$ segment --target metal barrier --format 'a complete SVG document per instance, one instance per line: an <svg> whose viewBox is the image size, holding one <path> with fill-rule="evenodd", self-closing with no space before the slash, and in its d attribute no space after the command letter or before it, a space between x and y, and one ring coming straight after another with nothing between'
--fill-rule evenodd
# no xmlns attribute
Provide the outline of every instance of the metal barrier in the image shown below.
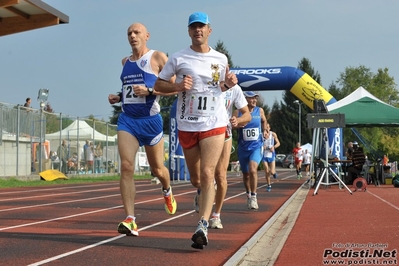
<svg viewBox="0 0 399 266"><path fill-rule="evenodd" d="M43 109L38 109L26 108L22 106L5 103L0 103L0 176L25 176L39 173L42 171L56 167L60 170L66 173L72 171L77 174L119 172L120 161L117 146L116 126L108 123L92 119L67 116L60 113L51 113L47 112ZM93 142L93 148L101 143L101 155L96 159L93 157L84 158L87 154L83 148L86 142ZM68 162L73 156L73 154L77 154L77 161L74 169L69 169ZM59 153L64 149L60 146L65 139L66 145L66 154L65 158ZM56 160L57 155L59 160Z"/></svg>

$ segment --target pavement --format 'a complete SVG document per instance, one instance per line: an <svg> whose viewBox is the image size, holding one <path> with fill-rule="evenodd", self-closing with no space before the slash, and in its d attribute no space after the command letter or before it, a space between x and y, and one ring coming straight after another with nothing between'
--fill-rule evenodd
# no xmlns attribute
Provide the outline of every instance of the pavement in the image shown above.
<svg viewBox="0 0 399 266"><path fill-rule="evenodd" d="M255 266L274 265L311 265L399 265L398 255L399 243L399 226L397 222L399 218L399 189L390 184L376 186L371 183L359 188L349 185L342 187L336 185L326 185L322 183L317 191L305 182L279 210L267 222L225 265Z"/></svg>
<svg viewBox="0 0 399 266"><path fill-rule="evenodd" d="M273 265L277 259L296 221L301 209L303 203L306 198L309 188L308 186L301 186L261 228L242 248L223 265L228 266L232 266L236 265L241 266L260 266Z"/></svg>

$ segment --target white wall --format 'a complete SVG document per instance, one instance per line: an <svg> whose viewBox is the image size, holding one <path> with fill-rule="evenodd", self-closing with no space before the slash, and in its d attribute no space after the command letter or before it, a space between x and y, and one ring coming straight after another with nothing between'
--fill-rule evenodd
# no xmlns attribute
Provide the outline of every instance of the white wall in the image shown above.
<svg viewBox="0 0 399 266"><path fill-rule="evenodd" d="M19 148L18 165L18 175L31 175L31 142L29 138L19 138L19 143L17 148L16 136L14 135L2 134L2 141L0 145L0 176L17 176L17 151Z"/></svg>

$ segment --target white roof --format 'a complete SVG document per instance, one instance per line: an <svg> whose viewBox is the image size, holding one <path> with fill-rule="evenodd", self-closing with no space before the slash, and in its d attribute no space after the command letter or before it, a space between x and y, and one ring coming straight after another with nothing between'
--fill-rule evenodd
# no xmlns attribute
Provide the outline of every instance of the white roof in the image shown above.
<svg viewBox="0 0 399 266"><path fill-rule="evenodd" d="M328 111L331 111L340 108L358 100L365 97L368 97L384 104L386 104L386 103L377 98L362 87L360 87L354 91L350 94L342 99L334 103L327 106Z"/></svg>
<svg viewBox="0 0 399 266"><path fill-rule="evenodd" d="M67 127L60 132L60 131L54 133L48 134L45 135L45 138L49 140L60 139L60 135L61 135L61 139L66 139L70 140L77 139L77 138L86 140L86 139L98 141L106 141L108 138L108 141L113 142L115 141L115 137L111 136L107 136L95 130L89 125L84 121L76 120L73 123Z"/></svg>

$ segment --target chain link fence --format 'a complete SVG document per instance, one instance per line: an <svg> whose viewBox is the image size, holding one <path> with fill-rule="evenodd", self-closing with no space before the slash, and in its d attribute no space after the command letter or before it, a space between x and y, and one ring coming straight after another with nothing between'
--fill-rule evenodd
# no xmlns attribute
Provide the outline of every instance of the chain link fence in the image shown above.
<svg viewBox="0 0 399 266"><path fill-rule="evenodd" d="M95 174L119 172L119 155L117 145L117 135L116 126L99 120L67 116L60 113L50 113L40 109L33 109L0 102L0 177L25 176L36 175L45 170L56 169L66 174Z"/></svg>

